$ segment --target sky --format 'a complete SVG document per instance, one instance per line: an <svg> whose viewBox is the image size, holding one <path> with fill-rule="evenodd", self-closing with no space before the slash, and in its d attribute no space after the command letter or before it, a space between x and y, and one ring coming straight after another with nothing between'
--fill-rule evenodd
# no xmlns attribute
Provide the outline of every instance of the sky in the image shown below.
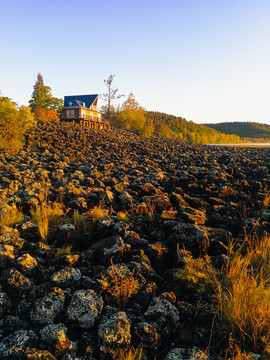
<svg viewBox="0 0 270 360"><path fill-rule="evenodd" d="M28 105L38 73L42 74L45 85L51 87L53 96L62 98L67 95L106 93L105 81L111 74L115 75L113 85L126 97L132 92L138 102L149 111L157 111L182 117L197 123L215 123L229 121L252 121L270 124L270 0L95 0L0 0L0 95L9 97L20 105Z"/></svg>

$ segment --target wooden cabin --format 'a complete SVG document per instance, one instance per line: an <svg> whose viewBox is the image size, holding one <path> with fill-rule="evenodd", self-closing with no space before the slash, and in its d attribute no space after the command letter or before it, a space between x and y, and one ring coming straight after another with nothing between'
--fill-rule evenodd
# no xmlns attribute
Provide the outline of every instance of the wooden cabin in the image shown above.
<svg viewBox="0 0 270 360"><path fill-rule="evenodd" d="M86 95L64 96L64 106L60 116L61 121L76 123L91 128L101 130L110 130L110 122L102 119L102 115L97 107L98 97L98 93L93 95Z"/></svg>

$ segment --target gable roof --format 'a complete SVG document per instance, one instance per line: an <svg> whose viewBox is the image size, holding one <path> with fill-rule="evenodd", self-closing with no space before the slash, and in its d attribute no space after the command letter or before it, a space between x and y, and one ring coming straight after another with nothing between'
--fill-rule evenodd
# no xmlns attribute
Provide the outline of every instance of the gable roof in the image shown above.
<svg viewBox="0 0 270 360"><path fill-rule="evenodd" d="M98 94L95 94L91 95L80 95L68 96L64 96L64 107L84 107L90 108L90 107L98 96ZM84 106L83 106L83 102L86 105Z"/></svg>

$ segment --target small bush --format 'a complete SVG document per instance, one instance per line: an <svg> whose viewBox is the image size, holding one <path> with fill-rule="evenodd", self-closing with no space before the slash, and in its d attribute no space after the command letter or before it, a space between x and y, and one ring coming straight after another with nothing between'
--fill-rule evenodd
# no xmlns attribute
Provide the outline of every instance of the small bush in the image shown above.
<svg viewBox="0 0 270 360"><path fill-rule="evenodd" d="M94 221L98 220L99 219L109 215L110 213L110 211L102 208L103 204L101 202L98 206L94 206L87 214L87 216L91 217L93 220Z"/></svg>
<svg viewBox="0 0 270 360"><path fill-rule="evenodd" d="M141 360L142 358L142 349L137 349L131 348L127 350L119 350L118 355L115 357L112 358L115 360Z"/></svg>
<svg viewBox="0 0 270 360"><path fill-rule="evenodd" d="M56 253L55 254L55 258L57 258L65 254L67 255L71 255L72 245L67 245L66 247L64 246L61 248L57 249Z"/></svg>
<svg viewBox="0 0 270 360"><path fill-rule="evenodd" d="M134 274L134 270L128 275L125 274L113 264L111 260L111 266L107 271L106 275L101 274L101 279L98 280L102 287L102 292L105 291L108 297L112 299L112 300L120 305L126 304L128 302L132 295L136 294L139 287L139 281L135 278Z"/></svg>
<svg viewBox="0 0 270 360"><path fill-rule="evenodd" d="M117 215L119 218L121 220L128 223L130 220L130 219L127 213L125 212L120 211L120 212L117 213Z"/></svg>
<svg viewBox="0 0 270 360"><path fill-rule="evenodd" d="M65 214L63 204L56 202L52 203L48 201L45 196L40 203L30 210L33 220L38 226L38 230L41 237L44 240L46 240L50 225L51 227L60 225L62 222L62 216Z"/></svg>
<svg viewBox="0 0 270 360"><path fill-rule="evenodd" d="M15 206L10 206L6 205L6 207L1 209L0 212L0 225L8 226L16 224L23 222L24 217L22 212L20 208L19 209L14 205Z"/></svg>

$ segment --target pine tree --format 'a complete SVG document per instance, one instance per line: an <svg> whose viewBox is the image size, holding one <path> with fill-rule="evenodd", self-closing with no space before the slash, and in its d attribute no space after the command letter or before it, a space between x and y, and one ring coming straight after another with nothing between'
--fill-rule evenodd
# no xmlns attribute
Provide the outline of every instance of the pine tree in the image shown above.
<svg viewBox="0 0 270 360"><path fill-rule="evenodd" d="M48 86L45 86L44 83L42 75L39 73L37 77L37 80L34 86L34 90L32 94L31 100L29 102L32 112L35 112L36 109L44 110L46 111L51 110L55 110L58 112L60 112L63 106L63 101L64 100L53 97L51 93L52 89Z"/></svg>

